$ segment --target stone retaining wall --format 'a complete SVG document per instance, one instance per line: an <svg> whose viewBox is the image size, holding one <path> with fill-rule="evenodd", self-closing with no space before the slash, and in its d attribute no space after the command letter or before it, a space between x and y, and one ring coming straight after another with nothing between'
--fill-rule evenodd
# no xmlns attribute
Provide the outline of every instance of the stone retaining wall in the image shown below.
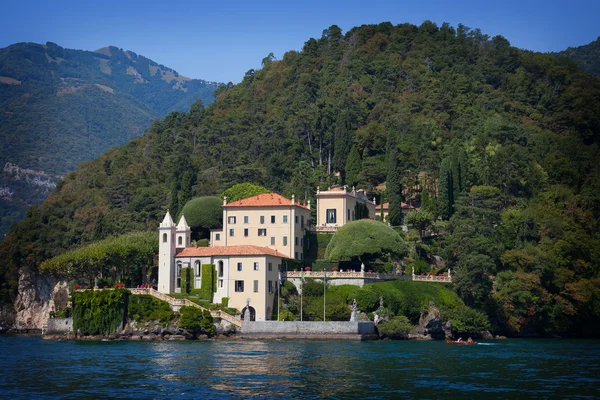
<svg viewBox="0 0 600 400"><path fill-rule="evenodd" d="M73 333L73 318L51 318L47 320L47 321L43 330L43 335L59 335L64 334Z"/></svg>
<svg viewBox="0 0 600 400"><path fill-rule="evenodd" d="M244 338L259 339L306 339L329 340L372 340L377 339L377 333L373 322L359 322L337 321L324 322L320 321L287 321L283 322L273 321L258 321L256 322L246 322L242 324L241 336Z"/></svg>

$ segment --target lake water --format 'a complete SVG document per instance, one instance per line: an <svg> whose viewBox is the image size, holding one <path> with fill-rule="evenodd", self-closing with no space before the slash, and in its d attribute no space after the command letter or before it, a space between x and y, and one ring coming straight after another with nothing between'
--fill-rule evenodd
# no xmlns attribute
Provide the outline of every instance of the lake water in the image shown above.
<svg viewBox="0 0 600 400"><path fill-rule="evenodd" d="M15 398L201 398L216 399L239 398L435 398L600 398L600 340L572 340L528 339L496 341L474 346L452 346L443 342L391 341L363 342L301 341L229 341L141 342L123 341L101 342L73 341L46 341L30 336L0 336L0 398L10 399Z"/></svg>

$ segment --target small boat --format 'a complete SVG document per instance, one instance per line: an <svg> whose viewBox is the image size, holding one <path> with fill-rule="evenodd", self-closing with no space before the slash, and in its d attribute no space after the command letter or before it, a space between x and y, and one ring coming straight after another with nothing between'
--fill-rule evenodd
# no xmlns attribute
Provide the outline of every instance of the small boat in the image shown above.
<svg viewBox="0 0 600 400"><path fill-rule="evenodd" d="M470 345L477 344L477 342L468 343L467 341L454 341L450 339L446 339L446 343L448 344L465 345Z"/></svg>

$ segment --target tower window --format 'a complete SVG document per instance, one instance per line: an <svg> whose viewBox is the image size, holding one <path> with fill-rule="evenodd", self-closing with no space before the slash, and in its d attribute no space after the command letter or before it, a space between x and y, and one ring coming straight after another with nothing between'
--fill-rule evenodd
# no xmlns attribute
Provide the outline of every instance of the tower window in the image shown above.
<svg viewBox="0 0 600 400"><path fill-rule="evenodd" d="M165 232L163 235L163 243L166 243L167 241L167 235Z"/></svg>

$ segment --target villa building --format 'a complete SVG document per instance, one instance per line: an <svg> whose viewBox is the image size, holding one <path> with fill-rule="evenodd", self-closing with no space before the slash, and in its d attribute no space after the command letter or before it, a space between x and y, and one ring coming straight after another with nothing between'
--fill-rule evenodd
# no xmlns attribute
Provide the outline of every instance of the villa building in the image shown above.
<svg viewBox="0 0 600 400"><path fill-rule="evenodd" d="M353 187L350 192L345 185L343 188L330 188L325 191L321 191L319 187L316 192L317 210L316 223L315 230L322 232L334 232L340 227L349 222L359 219L356 212L358 205L363 205L368 210L368 219L375 219L376 215L376 203L375 199L370 201L363 190L357 190Z"/></svg>
<svg viewBox="0 0 600 400"><path fill-rule="evenodd" d="M382 212L383 214L383 221L388 221L389 209L389 203L387 202L376 208L378 209L377 210L377 215L380 216ZM401 210L403 217L403 221L408 212L416 209L414 206L404 202L401 202Z"/></svg>
<svg viewBox="0 0 600 400"><path fill-rule="evenodd" d="M214 298L219 304L224 297L229 299L229 306L239 309L243 314L248 303L252 320L262 321L271 319L278 282L279 273L284 259L302 259L304 233L311 228L310 202L306 205L296 202L293 195L291 200L277 194L262 194L228 204L224 198L223 209L223 228L211 231L210 247L191 247L191 230L183 215L176 226L168 211L159 227L159 258L158 291L164 293L181 292L181 268L191 268L193 276L193 288L200 288L202 280L202 264L215 264L217 274Z"/></svg>

